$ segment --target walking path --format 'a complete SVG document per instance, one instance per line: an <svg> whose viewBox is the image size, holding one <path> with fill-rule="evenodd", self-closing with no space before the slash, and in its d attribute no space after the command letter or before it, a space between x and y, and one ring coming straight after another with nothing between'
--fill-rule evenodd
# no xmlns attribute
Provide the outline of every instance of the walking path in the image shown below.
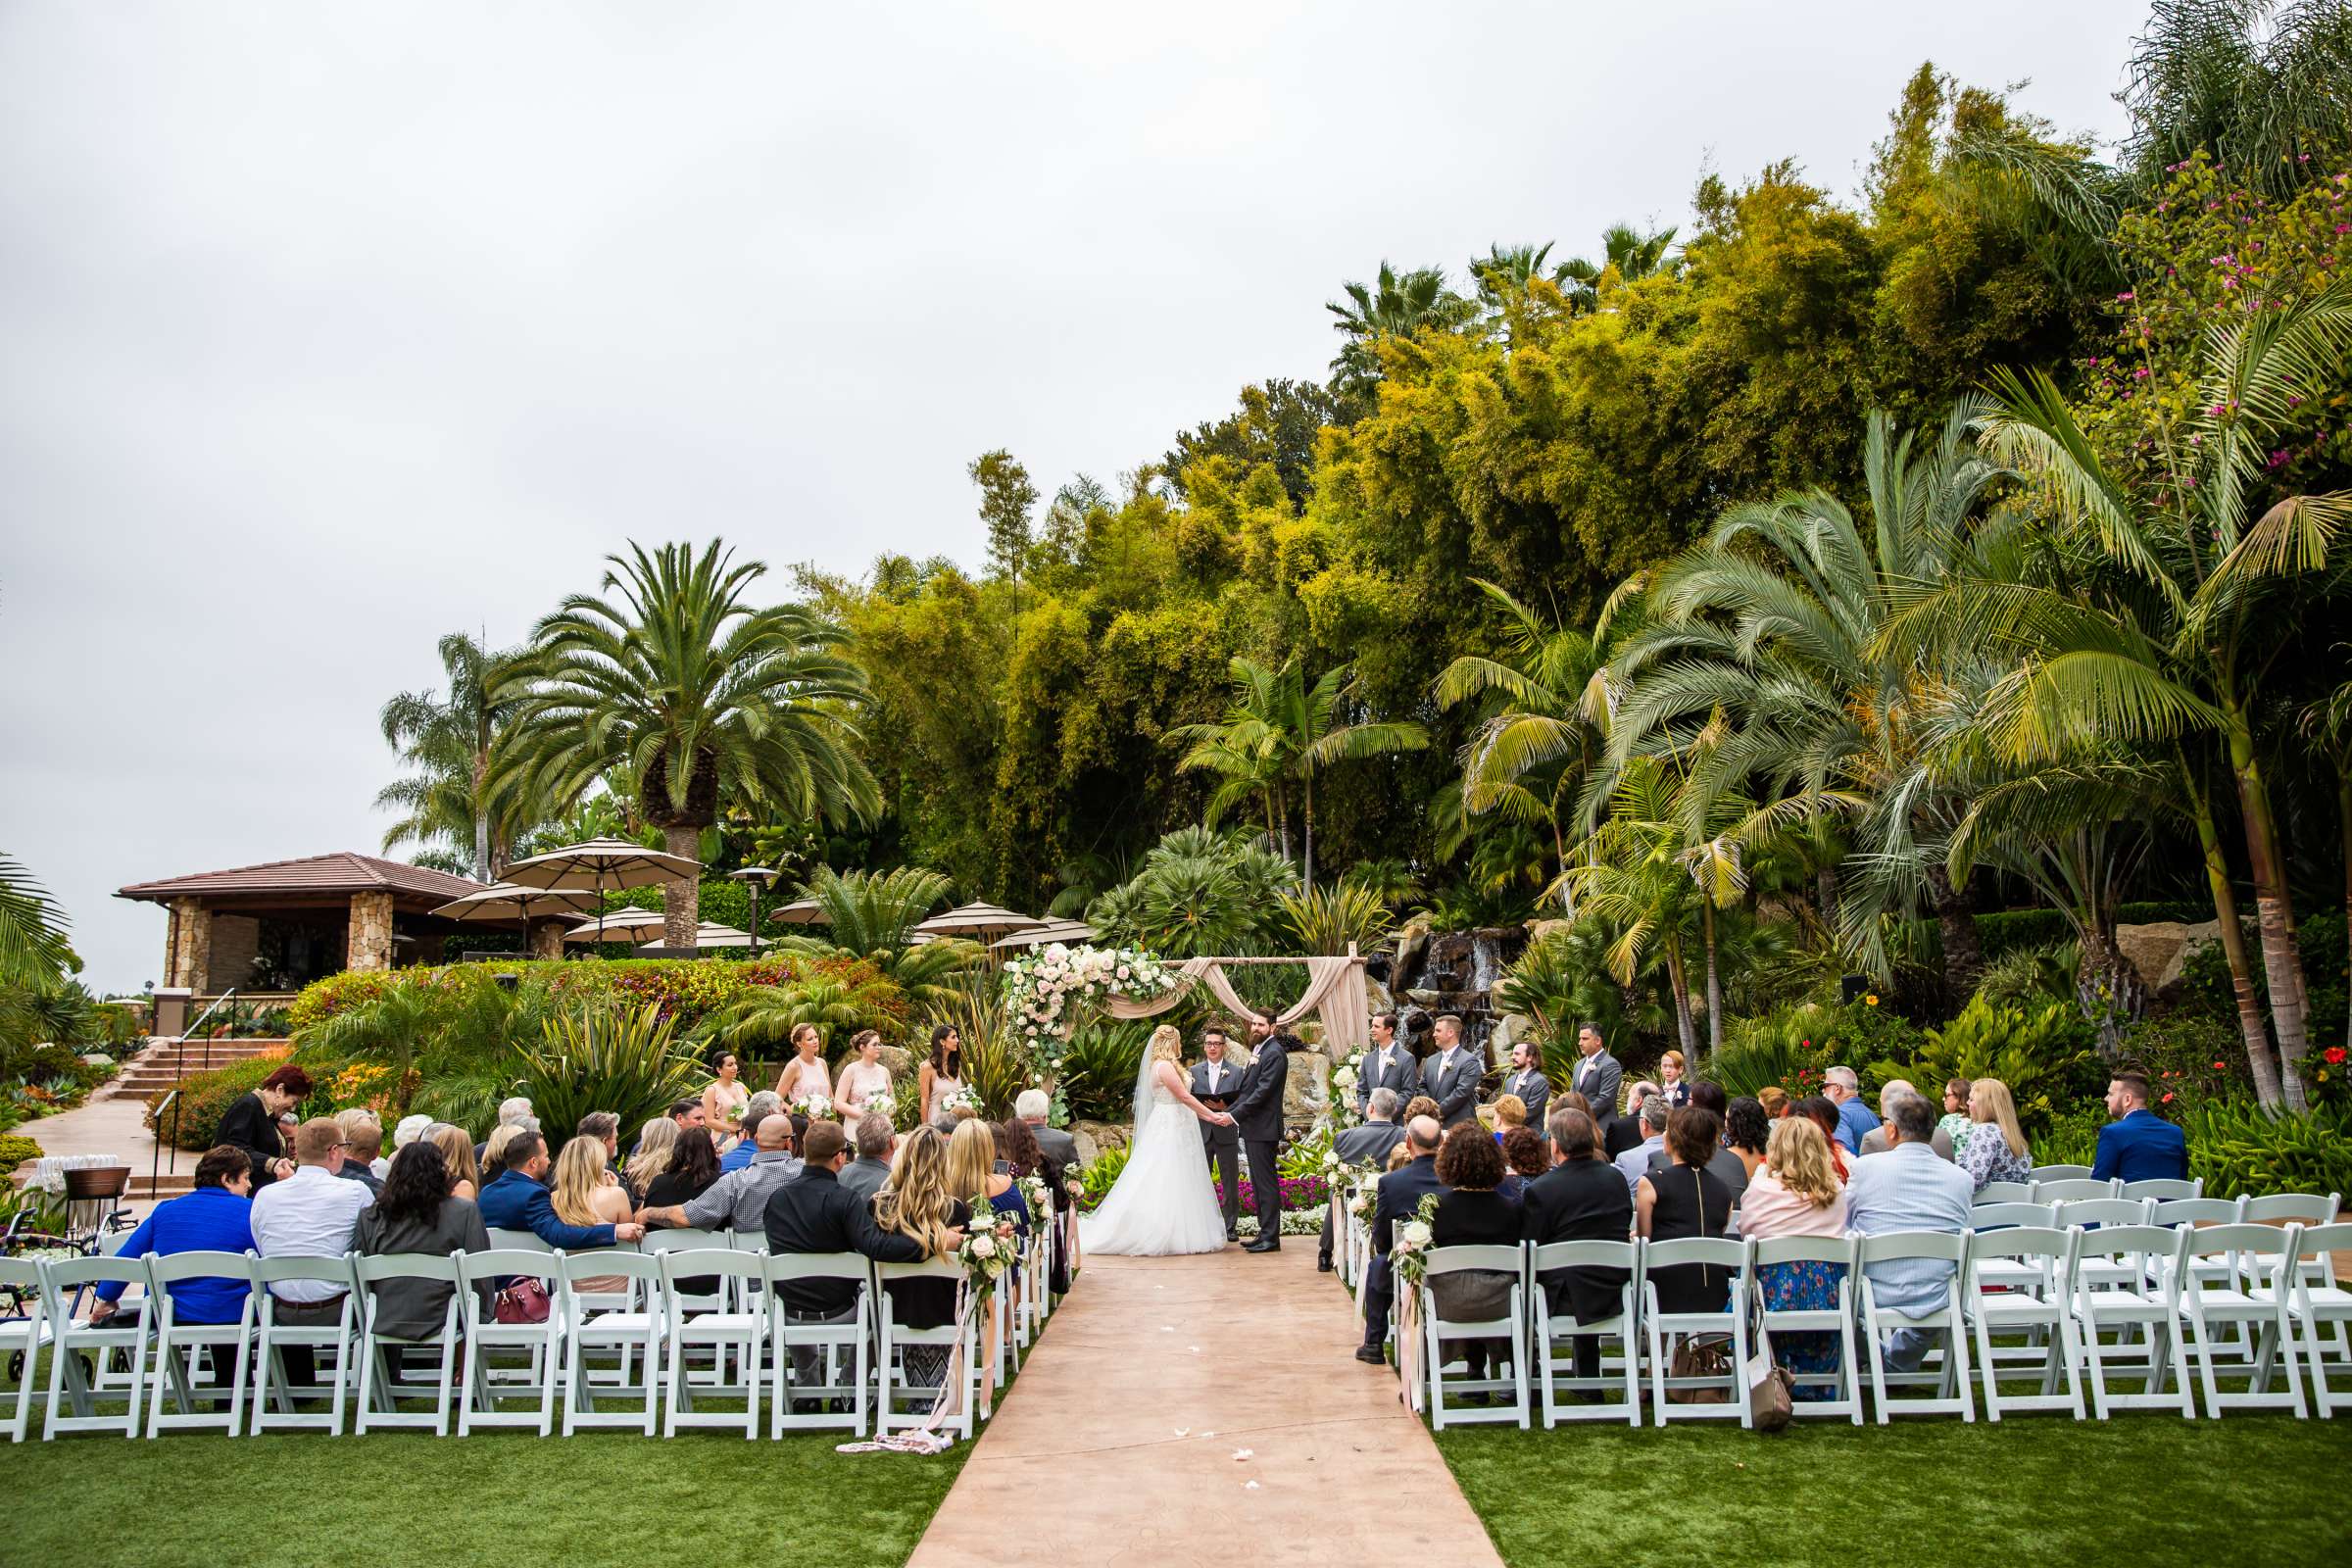
<svg viewBox="0 0 2352 1568"><path fill-rule="evenodd" d="M1422 1425L1402 1407L1395 1375L1350 1359L1359 1335L1347 1293L1314 1270L1312 1242L1266 1256L1224 1252L1178 1258L1089 1257L1068 1300L1051 1321L910 1559L910 1568L1003 1568L1008 1540L1030 1560L1115 1568L1198 1565L1424 1562L1466 1568L1501 1562Z"/></svg>

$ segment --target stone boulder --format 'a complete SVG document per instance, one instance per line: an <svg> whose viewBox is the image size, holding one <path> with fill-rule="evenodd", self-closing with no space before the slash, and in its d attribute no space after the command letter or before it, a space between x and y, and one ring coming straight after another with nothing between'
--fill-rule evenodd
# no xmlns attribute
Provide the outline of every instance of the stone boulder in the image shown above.
<svg viewBox="0 0 2352 1568"><path fill-rule="evenodd" d="M1128 1147L1132 1141L1132 1126L1125 1124L1080 1120L1072 1123L1069 1128L1081 1162L1090 1165L1104 1152Z"/></svg>
<svg viewBox="0 0 2352 1568"><path fill-rule="evenodd" d="M2117 927L2116 945L2152 995L2163 997L2179 988L2187 959L2200 948L2219 939L2219 919L2198 923L2167 922Z"/></svg>

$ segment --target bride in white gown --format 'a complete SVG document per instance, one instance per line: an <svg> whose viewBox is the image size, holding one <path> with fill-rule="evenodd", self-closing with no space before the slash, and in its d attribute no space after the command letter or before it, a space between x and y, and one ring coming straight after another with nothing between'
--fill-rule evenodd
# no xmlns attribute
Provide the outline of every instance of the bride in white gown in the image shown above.
<svg viewBox="0 0 2352 1568"><path fill-rule="evenodd" d="M1191 1093L1181 1065L1181 1037L1175 1027L1162 1025L1153 1032L1138 1077L1135 1129L1128 1161L1102 1205L1079 1221L1082 1251L1109 1255L1163 1255L1222 1250L1226 1244L1224 1218L1210 1178L1200 1122L1230 1125L1231 1117L1202 1105Z"/></svg>

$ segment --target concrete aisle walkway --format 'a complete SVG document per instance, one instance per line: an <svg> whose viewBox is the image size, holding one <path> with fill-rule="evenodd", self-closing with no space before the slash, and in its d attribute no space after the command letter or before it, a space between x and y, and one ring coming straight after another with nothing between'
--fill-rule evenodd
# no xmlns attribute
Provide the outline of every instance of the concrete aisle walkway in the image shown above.
<svg viewBox="0 0 2352 1568"><path fill-rule="evenodd" d="M1119 1568L1163 1565L1405 1563L1499 1566L1499 1559L1421 1424L1399 1403L1395 1376L1350 1359L1358 1334L1346 1291L1314 1270L1310 1238L1270 1256L1224 1252L1172 1259L1090 1258L910 1559L910 1568L999 1568L1009 1559Z"/></svg>

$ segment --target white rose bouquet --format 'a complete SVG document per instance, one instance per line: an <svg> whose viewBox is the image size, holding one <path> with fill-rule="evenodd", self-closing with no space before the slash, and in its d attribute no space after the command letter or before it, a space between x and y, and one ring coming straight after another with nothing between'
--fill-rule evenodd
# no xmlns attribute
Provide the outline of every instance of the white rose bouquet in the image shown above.
<svg viewBox="0 0 2352 1568"><path fill-rule="evenodd" d="M824 1094L813 1093L792 1099L788 1108L812 1120L837 1120L836 1108L832 1100Z"/></svg>
<svg viewBox="0 0 2352 1568"><path fill-rule="evenodd" d="M1407 1288L1417 1289L1425 1276L1428 1252L1431 1247L1438 1195L1432 1194L1424 1198L1413 1218L1399 1225L1392 1253L1392 1267Z"/></svg>

